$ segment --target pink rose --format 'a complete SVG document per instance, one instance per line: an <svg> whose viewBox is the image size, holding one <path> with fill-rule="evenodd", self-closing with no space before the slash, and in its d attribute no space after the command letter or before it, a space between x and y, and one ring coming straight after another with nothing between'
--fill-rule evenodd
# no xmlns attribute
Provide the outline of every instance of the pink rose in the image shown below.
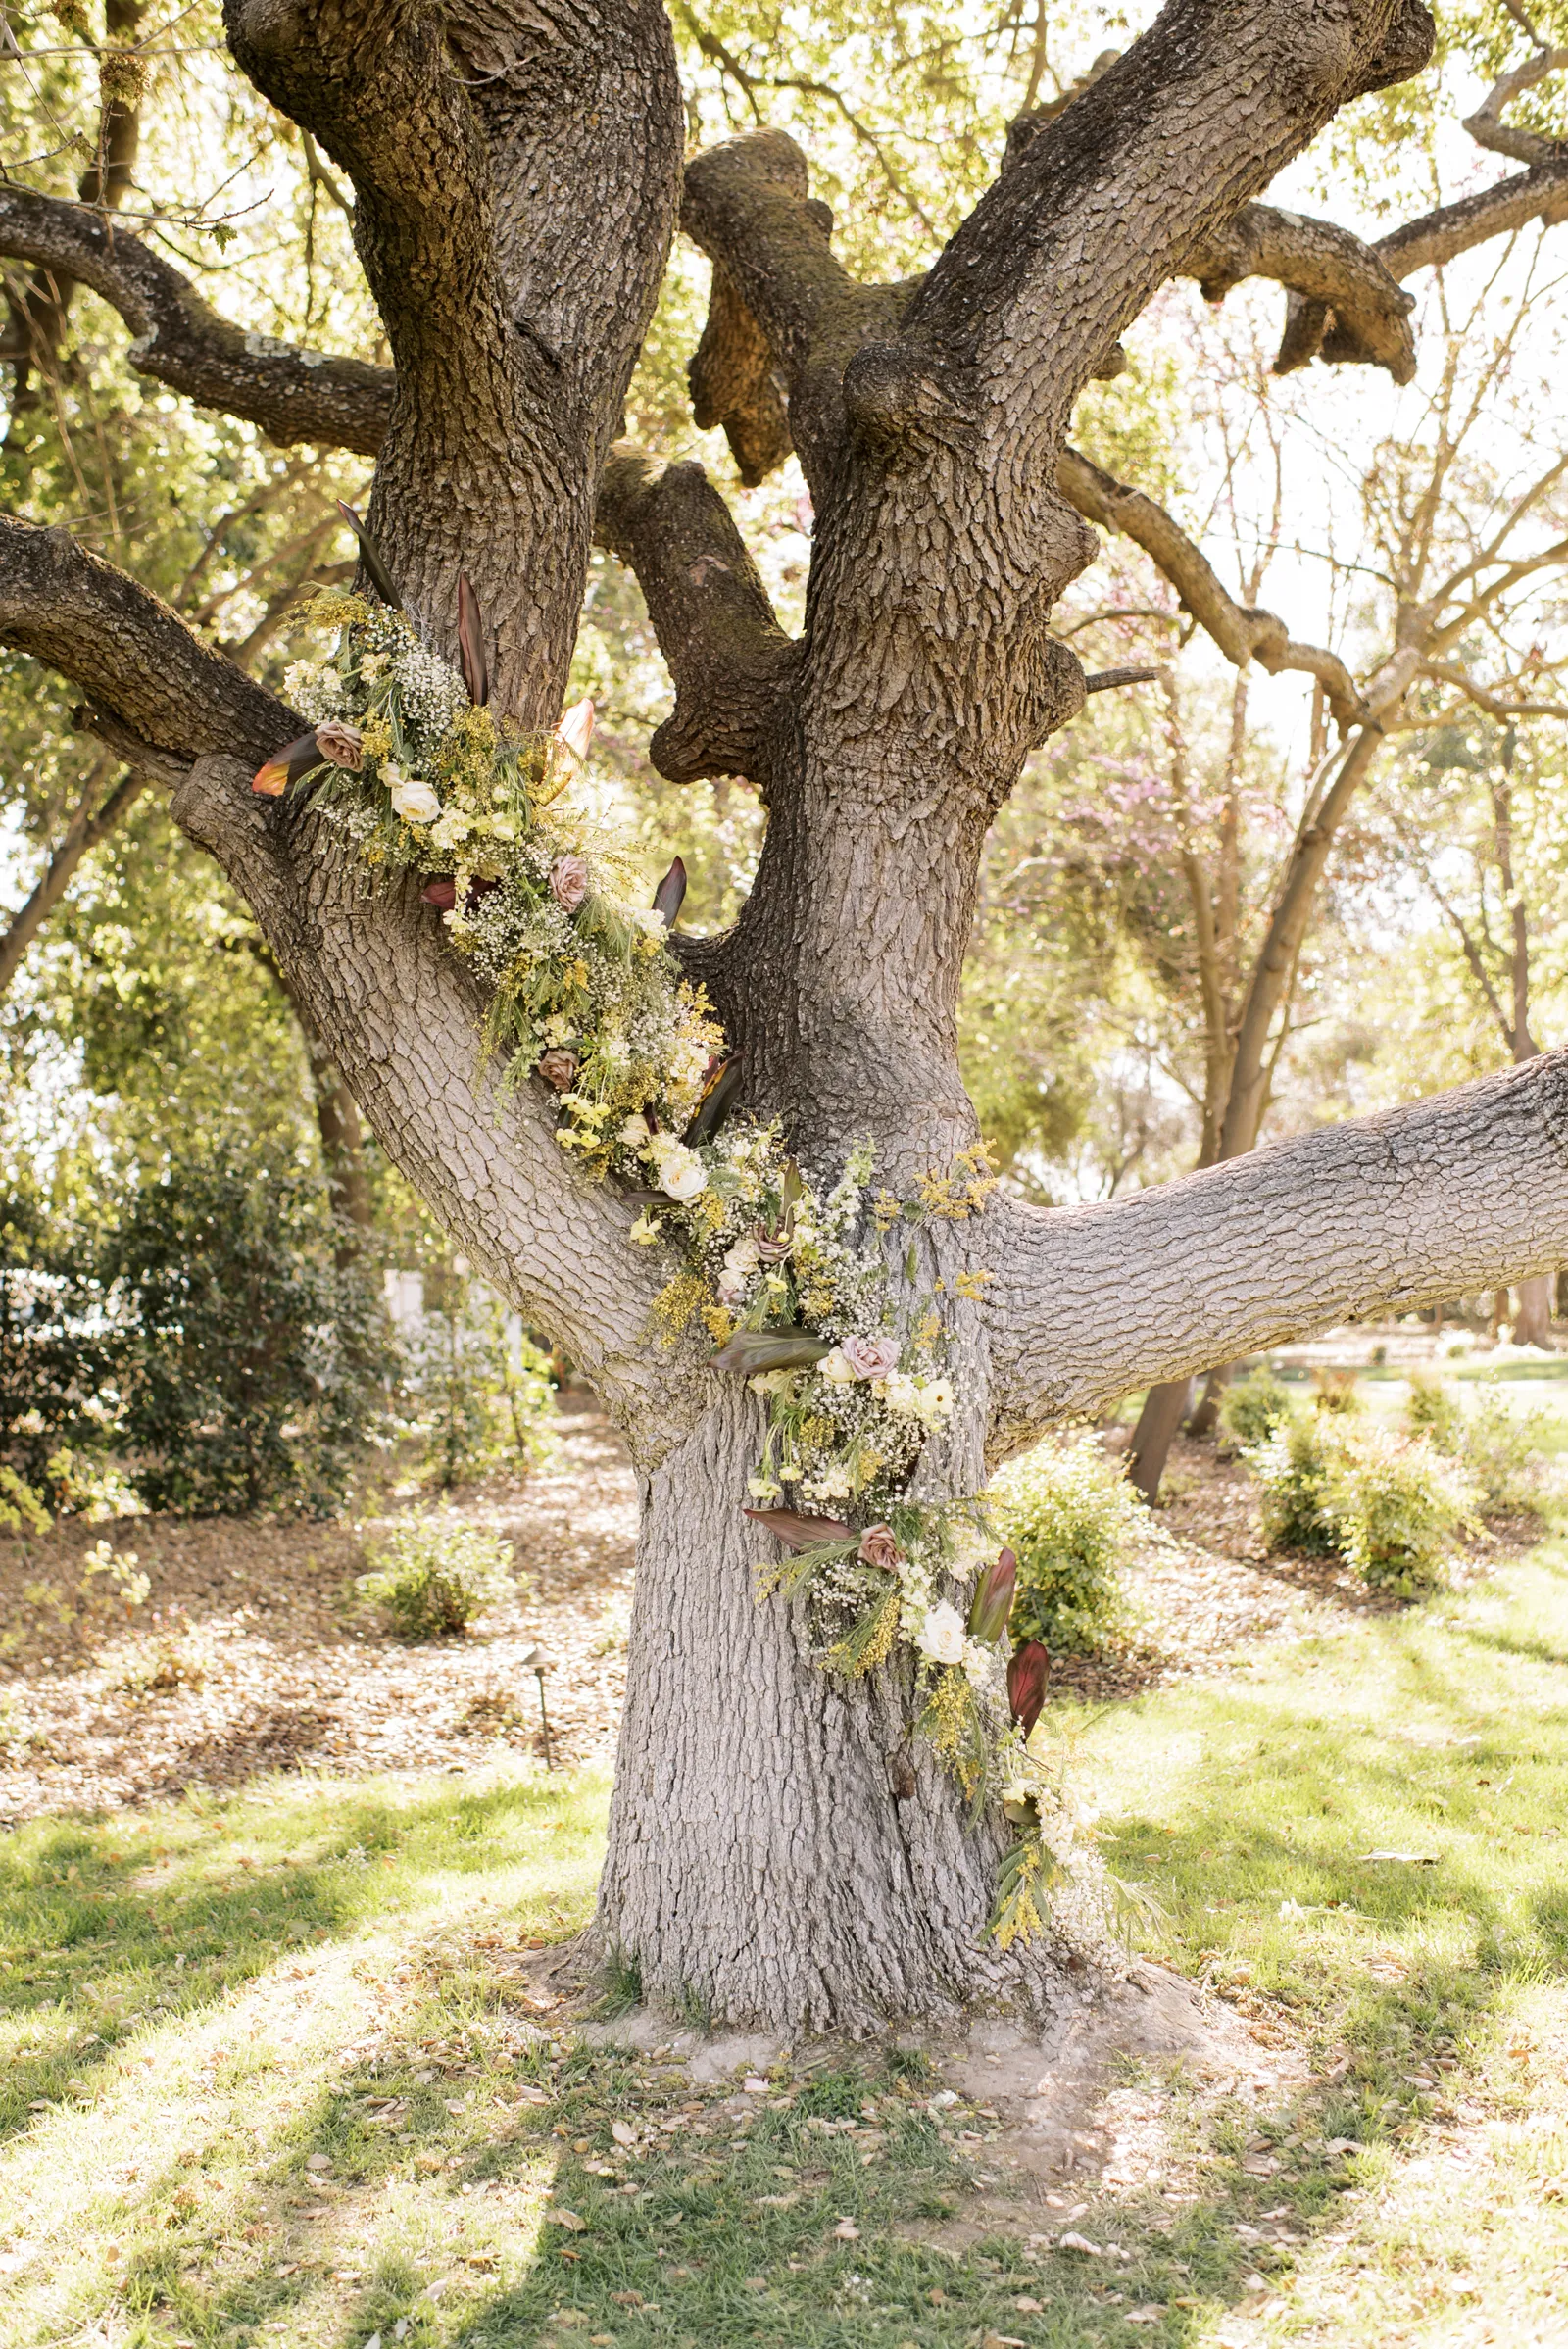
<svg viewBox="0 0 1568 2349"><path fill-rule="evenodd" d="M582 857L570 853L559 856L552 867L550 879L552 891L559 904L569 912L576 911L588 891L588 869Z"/></svg>
<svg viewBox="0 0 1568 2349"><path fill-rule="evenodd" d="M569 1051L557 1048L542 1053L537 1065L538 1074L559 1094L569 1090L575 1079L577 1068L576 1056Z"/></svg>
<svg viewBox="0 0 1568 2349"><path fill-rule="evenodd" d="M858 1380L870 1381L885 1379L898 1367L900 1348L897 1339L887 1335L868 1338L856 1336L845 1339L840 1348Z"/></svg>
<svg viewBox="0 0 1568 2349"><path fill-rule="evenodd" d="M860 1540L858 1554L859 1560L869 1566L888 1572L894 1572L899 1562L901 1554L896 1539L887 1524L879 1523L866 1528Z"/></svg>
<svg viewBox="0 0 1568 2349"><path fill-rule="evenodd" d="M339 720L326 720L316 728L317 744L322 758L341 767L354 771L361 769L363 755L363 737L357 728Z"/></svg>

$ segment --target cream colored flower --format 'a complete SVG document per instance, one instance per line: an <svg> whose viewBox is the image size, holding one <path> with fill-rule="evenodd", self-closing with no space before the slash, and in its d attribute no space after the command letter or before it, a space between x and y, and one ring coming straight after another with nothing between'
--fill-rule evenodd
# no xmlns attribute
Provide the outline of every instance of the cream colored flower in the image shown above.
<svg viewBox="0 0 1568 2349"><path fill-rule="evenodd" d="M949 1666L960 1662L964 1653L965 1637L962 1619L950 1603L942 1601L928 1609L915 1642L922 1653L935 1662Z"/></svg>
<svg viewBox="0 0 1568 2349"><path fill-rule="evenodd" d="M696 1197L707 1187L707 1173L698 1155L683 1145L677 1143L661 1154L657 1168L657 1177L660 1187L672 1199L682 1203Z"/></svg>
<svg viewBox="0 0 1568 2349"><path fill-rule="evenodd" d="M847 1386L855 1383L857 1375L841 1347L835 1347L816 1365L818 1375L836 1386Z"/></svg>
<svg viewBox="0 0 1568 2349"><path fill-rule="evenodd" d="M629 1147L641 1150L649 1143L651 1131L645 1117L640 1113L633 1113L625 1119L618 1131L618 1140Z"/></svg>
<svg viewBox="0 0 1568 2349"><path fill-rule="evenodd" d="M433 788L421 778L408 776L399 768L389 765L382 770L389 787L393 811L405 822L425 824L434 822L442 814L441 804Z"/></svg>

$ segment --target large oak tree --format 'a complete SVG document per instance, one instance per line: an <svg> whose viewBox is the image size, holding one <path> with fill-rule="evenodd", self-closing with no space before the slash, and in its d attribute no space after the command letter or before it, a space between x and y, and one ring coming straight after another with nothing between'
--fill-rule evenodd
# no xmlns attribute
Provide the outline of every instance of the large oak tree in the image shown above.
<svg viewBox="0 0 1568 2349"><path fill-rule="evenodd" d="M1406 275L1494 234L1568 214L1568 161L1546 142L1498 186L1368 244L1254 199L1348 100L1422 72L1433 26L1419 0L1170 0L1149 32L1071 100L1020 120L995 182L923 277L881 286L849 277L796 144L766 129L688 159L670 25L652 0L226 0L236 66L322 149L353 189L355 246L389 337L396 372L246 335L102 206L0 188L0 253L101 293L130 324L144 372L276 438L375 457L371 524L419 627L452 656L462 570L488 615L496 702L534 726L557 719L595 536L636 570L677 691L653 756L666 777L747 776L769 812L756 888L727 935L675 941L745 1054L747 1100L824 1171L866 1135L896 1190L975 1139L956 1053L956 1003L983 838L1029 754L1101 685L1051 633L1052 610L1130 496L1065 449L1073 402L1163 280L1188 273L1213 292L1259 274L1290 292L1283 361L1413 367ZM243 892L280 970L382 1140L471 1259L585 1366L628 1437L644 1495L629 1695L599 1918L658 1994L696 1996L715 2014L828 2026L997 1992L1049 2001L1062 1969L1053 1947L1000 1954L984 1938L1000 1845L911 1739L909 1684L893 1668L850 1688L815 1670L805 1624L753 1596L757 1542L739 1511L760 1426L756 1399L649 1337L650 1303L669 1271L626 1242L635 1207L565 1161L542 1086L500 1099L479 1055L480 991L414 882L377 890L308 806L253 798L250 771L299 721L146 590L56 531L0 520L0 637L76 683L89 725L137 771L172 787L174 816ZM1568 1059L1550 1053L1452 1096L1268 1149L1109 1205L1047 1214L998 1197L974 1222L924 1227L897 1287L988 1270L952 1308L958 1412L921 1472L931 1491L962 1492L1053 1419L1333 1321L1518 1279L1568 1253ZM747 480L798 450L817 515L805 632L784 635L725 503L695 464L662 465L617 443L624 396L679 223L713 262L711 315L690 371L698 423L722 423ZM1165 553L1199 621L1262 662L1319 674L1359 740L1390 697L1235 604L1177 532ZM1147 546L1166 525L1138 508Z"/></svg>

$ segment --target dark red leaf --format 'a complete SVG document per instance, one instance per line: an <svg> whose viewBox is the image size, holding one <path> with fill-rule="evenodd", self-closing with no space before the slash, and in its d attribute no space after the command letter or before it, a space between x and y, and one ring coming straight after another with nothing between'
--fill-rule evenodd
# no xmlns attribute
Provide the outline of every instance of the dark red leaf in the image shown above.
<svg viewBox="0 0 1568 2349"><path fill-rule="evenodd" d="M268 759L253 777L252 791L263 796L279 797L291 785L323 761L318 744L316 734L313 730L284 746Z"/></svg>
<svg viewBox="0 0 1568 2349"><path fill-rule="evenodd" d="M342 500L337 500L338 510L354 532L360 544L362 565L382 601L394 610L402 610L401 600L378 546L358 514Z"/></svg>
<svg viewBox="0 0 1568 2349"><path fill-rule="evenodd" d="M970 1636L983 1644L989 1645L1001 1639L1005 1629L1016 1585L1017 1563L1013 1552L1005 1547L979 1580L973 1599L968 1626Z"/></svg>
<svg viewBox="0 0 1568 2349"><path fill-rule="evenodd" d="M458 622L461 669L472 703L477 707L485 705L489 699L490 684L484 645L482 616L477 596L466 573L460 573L458 588Z"/></svg>
<svg viewBox="0 0 1568 2349"><path fill-rule="evenodd" d="M667 928L672 928L679 911L687 887L687 874L683 860L677 856L657 888L653 900L653 908L662 915Z"/></svg>
<svg viewBox="0 0 1568 2349"><path fill-rule="evenodd" d="M449 876L431 880L420 891L422 901L445 911L453 909L456 903L456 880Z"/></svg>
<svg viewBox="0 0 1568 2349"><path fill-rule="evenodd" d="M742 1055L737 1053L721 1065L716 1075L706 1091L699 1107L687 1129L684 1139L690 1145L711 1136L718 1129L732 1102L742 1080Z"/></svg>
<svg viewBox="0 0 1568 2349"><path fill-rule="evenodd" d="M822 1542L855 1540L854 1529L836 1519L804 1514L786 1509L760 1509L745 1507L743 1514L771 1533L788 1548L798 1551Z"/></svg>
<svg viewBox="0 0 1568 2349"><path fill-rule="evenodd" d="M1007 1689L1012 1718L1021 1725L1027 1737L1035 1725L1043 1707L1050 1659L1048 1650L1039 1641L1029 1641L1020 1646L1010 1659L1007 1670Z"/></svg>

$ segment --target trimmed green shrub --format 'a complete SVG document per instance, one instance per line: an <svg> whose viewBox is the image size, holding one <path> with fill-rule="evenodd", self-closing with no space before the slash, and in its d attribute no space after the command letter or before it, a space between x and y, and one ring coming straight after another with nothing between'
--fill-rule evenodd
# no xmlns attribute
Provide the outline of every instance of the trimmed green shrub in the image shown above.
<svg viewBox="0 0 1568 2349"><path fill-rule="evenodd" d="M1451 1387L1432 1374L1414 1370L1410 1375L1405 1420L1409 1433L1416 1436L1426 1436L1439 1450L1452 1455L1459 1447L1464 1416L1462 1404Z"/></svg>
<svg viewBox="0 0 1568 2349"><path fill-rule="evenodd" d="M454 1635L519 1587L512 1571L512 1544L453 1515L442 1514L403 1521L372 1553L372 1569L356 1579L361 1595L384 1609L399 1637L411 1642Z"/></svg>
<svg viewBox="0 0 1568 2349"><path fill-rule="evenodd" d="M1484 1381L1476 1391L1471 1409L1463 1415L1456 1451L1461 1463L1480 1490L1484 1505L1501 1509L1531 1507L1542 1500L1548 1476L1545 1441L1551 1431L1551 1415L1542 1409L1514 1412L1496 1386Z"/></svg>
<svg viewBox="0 0 1568 2349"><path fill-rule="evenodd" d="M1424 1436L1410 1437L1330 1410L1295 1414L1267 1443L1245 1455L1261 1488L1264 1532L1272 1547L1315 1554L1340 1554L1373 1587L1392 1587L1408 1595L1441 1583L1443 1557L1460 1531L1474 1524L1480 1494L1470 1479Z"/></svg>
<svg viewBox="0 0 1568 2349"><path fill-rule="evenodd" d="M1263 1531L1271 1547L1327 1555L1337 1548L1334 1528L1324 1510L1324 1494L1335 1457L1343 1437L1332 1416L1315 1411L1293 1413L1263 1444L1243 1454L1260 1489Z"/></svg>
<svg viewBox="0 0 1568 2349"><path fill-rule="evenodd" d="M1104 1645L1117 1629L1123 1610L1120 1574L1127 1550L1147 1525L1143 1506L1126 1481L1122 1464L1106 1455L1092 1434L1049 1439L1000 1472L989 1492L1001 1539L1015 1551L1019 1570L1008 1629L1014 1641L1038 1640L1054 1651L1090 1652Z"/></svg>
<svg viewBox="0 0 1568 2349"><path fill-rule="evenodd" d="M1265 1365L1227 1386L1222 1395L1217 1416L1224 1449L1232 1454L1262 1444L1292 1415L1292 1397L1286 1385Z"/></svg>
<svg viewBox="0 0 1568 2349"><path fill-rule="evenodd" d="M1371 1427L1337 1447L1323 1490L1322 1509L1334 1532L1335 1545L1371 1587L1392 1588L1406 1596L1441 1586L1445 1554L1462 1529L1478 1526L1479 1490L1455 1463L1444 1457L1426 1437L1409 1437L1385 1428Z"/></svg>
<svg viewBox="0 0 1568 2349"><path fill-rule="evenodd" d="M388 1384L398 1364L379 1299L359 1261L337 1262L341 1235L318 1190L304 1179L220 1156L179 1166L135 1194L108 1244L114 1375L119 1403L115 1440L138 1494L150 1508L189 1513L328 1511L341 1505L363 1451L385 1425Z"/></svg>

